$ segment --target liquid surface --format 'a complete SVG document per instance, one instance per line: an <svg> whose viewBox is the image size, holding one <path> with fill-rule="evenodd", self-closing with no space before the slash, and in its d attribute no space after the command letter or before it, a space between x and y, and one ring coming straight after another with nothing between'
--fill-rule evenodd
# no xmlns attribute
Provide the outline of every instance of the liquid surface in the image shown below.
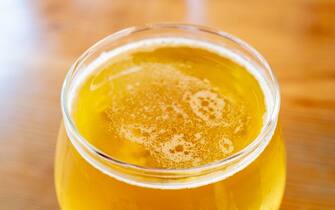
<svg viewBox="0 0 335 210"><path fill-rule="evenodd" d="M260 132L265 111L264 96L258 82L246 68L231 60L209 50L180 44L170 46L165 44L149 46L130 51L125 51L110 59L105 63L97 67L96 71L89 75L80 86L73 103L72 114L79 132L93 145L107 154L118 160L143 166L159 168L187 168L201 165L225 158L239 151L249 144Z"/></svg>

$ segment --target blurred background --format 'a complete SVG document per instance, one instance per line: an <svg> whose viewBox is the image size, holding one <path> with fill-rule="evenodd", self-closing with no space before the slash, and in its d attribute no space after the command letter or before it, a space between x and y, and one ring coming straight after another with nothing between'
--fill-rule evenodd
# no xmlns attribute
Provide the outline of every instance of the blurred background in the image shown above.
<svg viewBox="0 0 335 210"><path fill-rule="evenodd" d="M335 209L335 46L335 0L255 0L251 1L231 0L84 0L0 0L0 210L46 210L56 210L58 207L54 190L53 173L54 152L58 128L61 120L60 103L60 89L67 70L77 57L86 49L100 39L122 28L146 23L168 21L208 25L225 31L237 36L251 44L268 60L279 80L282 93L281 121L287 149L288 173L286 189L282 209Z"/></svg>

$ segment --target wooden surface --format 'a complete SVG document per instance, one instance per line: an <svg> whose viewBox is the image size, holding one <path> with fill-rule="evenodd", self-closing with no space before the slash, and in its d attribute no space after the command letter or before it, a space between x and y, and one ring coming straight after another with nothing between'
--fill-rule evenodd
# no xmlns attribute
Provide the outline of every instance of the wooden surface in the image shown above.
<svg viewBox="0 0 335 210"><path fill-rule="evenodd" d="M56 136L61 117L59 97L61 84L69 67L82 52L98 40L119 29L148 22L171 21L179 21L209 25L229 32L247 41L262 53L271 64L280 82L282 93L281 120L287 147L288 174L286 191L281 209L335 209L335 1L283 0L270 1L266 0L243 1L239 0L218 1L192 0L146 0L142 1L122 0L106 1L98 0L0 0L0 210L51 210L58 209L53 184L53 165Z"/></svg>

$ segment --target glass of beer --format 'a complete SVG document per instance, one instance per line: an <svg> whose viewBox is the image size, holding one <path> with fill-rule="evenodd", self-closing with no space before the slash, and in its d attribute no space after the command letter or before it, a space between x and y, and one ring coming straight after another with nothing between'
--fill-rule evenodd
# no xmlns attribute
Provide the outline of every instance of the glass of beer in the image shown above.
<svg viewBox="0 0 335 210"><path fill-rule="evenodd" d="M270 210L278 209L283 195L286 171L285 150L278 122L278 116L280 105L280 96L278 84L268 63L256 50L243 41L227 33L206 27L183 24L153 24L124 29L105 38L91 47L78 58L69 71L64 82L61 95L61 103L63 118L59 132L55 165L55 181L58 200L62 210L222 210Z"/></svg>

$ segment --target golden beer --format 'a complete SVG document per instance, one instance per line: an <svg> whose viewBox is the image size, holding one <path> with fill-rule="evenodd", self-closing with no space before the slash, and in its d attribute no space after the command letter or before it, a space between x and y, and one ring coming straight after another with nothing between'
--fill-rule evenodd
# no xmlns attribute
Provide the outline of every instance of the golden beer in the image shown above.
<svg viewBox="0 0 335 210"><path fill-rule="evenodd" d="M56 190L60 205L62 210L116 210L120 209L177 210L199 209L203 210L250 209L278 209L284 189L285 177L285 149L277 125L279 106L278 88L269 67L258 54L246 45L243 50L251 50L251 56L231 44L244 45L240 40L228 40L225 44L216 40L218 35L223 39L232 38L212 31L211 38L202 27L179 25L157 25L148 27L127 30L111 36L94 46L75 63L64 84L62 95L62 104L64 119L59 133L55 167Z"/></svg>

